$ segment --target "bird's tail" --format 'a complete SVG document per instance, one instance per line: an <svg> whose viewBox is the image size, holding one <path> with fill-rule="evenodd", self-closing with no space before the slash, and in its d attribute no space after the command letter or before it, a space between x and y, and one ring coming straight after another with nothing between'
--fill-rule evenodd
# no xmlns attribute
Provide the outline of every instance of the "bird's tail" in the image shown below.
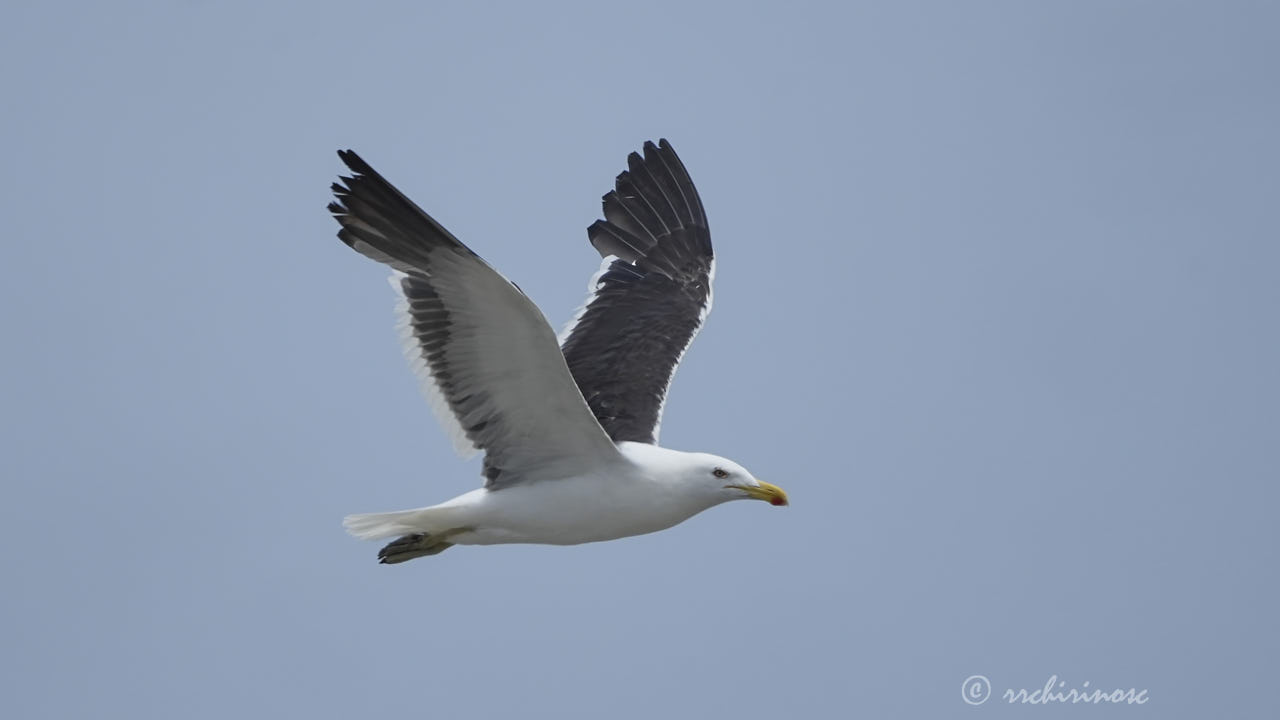
<svg viewBox="0 0 1280 720"><path fill-rule="evenodd" d="M347 516L343 524L349 533L361 539L397 538L378 553L379 561L384 564L394 564L420 557L438 554L453 545L449 540L459 534L469 532L471 527L451 527L440 524L450 518L448 508L435 507L384 513L359 514Z"/></svg>
<svg viewBox="0 0 1280 720"><path fill-rule="evenodd" d="M351 535L364 540L377 539L423 532L422 520L423 508L403 511L381 513L353 514L344 518L343 526Z"/></svg>

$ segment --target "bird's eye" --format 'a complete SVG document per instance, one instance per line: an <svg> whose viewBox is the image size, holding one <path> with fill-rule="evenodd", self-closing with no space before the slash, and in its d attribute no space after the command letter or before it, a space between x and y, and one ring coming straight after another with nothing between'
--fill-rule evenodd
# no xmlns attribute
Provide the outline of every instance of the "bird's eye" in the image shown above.
<svg viewBox="0 0 1280 720"><path fill-rule="evenodd" d="M717 467L713 469L713 474L716 478L723 479L728 477L730 473L722 468Z"/></svg>

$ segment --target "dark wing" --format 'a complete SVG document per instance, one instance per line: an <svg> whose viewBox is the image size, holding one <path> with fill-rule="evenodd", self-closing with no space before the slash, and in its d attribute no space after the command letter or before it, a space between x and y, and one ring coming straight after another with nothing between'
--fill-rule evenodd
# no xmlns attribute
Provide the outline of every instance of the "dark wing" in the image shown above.
<svg viewBox="0 0 1280 720"><path fill-rule="evenodd" d="M407 353L443 423L452 431L458 448L484 450L486 487L499 488L516 482L581 474L618 459L617 449L591 414L569 372L553 332L538 308L519 290L385 180L352 151L338 153L355 175L332 187L338 201L328 207L342 227L338 235L348 246L394 269L393 285L401 295L402 330Z"/></svg>
<svg viewBox="0 0 1280 720"><path fill-rule="evenodd" d="M628 158L628 170L617 176L615 189L603 197L604 218L588 227L589 240L606 260L590 289L592 293L576 321L562 335L562 349L574 379L599 423L614 441L657 442L662 411L670 381L683 354L702 325L711 306L714 260L707 219L693 181L667 140L645 143L643 156L633 152Z"/></svg>

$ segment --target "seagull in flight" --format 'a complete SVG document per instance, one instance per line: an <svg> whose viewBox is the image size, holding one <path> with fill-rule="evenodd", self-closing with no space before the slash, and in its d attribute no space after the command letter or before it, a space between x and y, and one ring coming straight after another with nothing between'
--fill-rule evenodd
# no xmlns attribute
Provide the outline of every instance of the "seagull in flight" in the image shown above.
<svg viewBox="0 0 1280 720"><path fill-rule="evenodd" d="M341 227L337 235L348 247L391 268L404 351L436 415L464 458L483 452L483 486L436 505L405 511L350 515L343 521L347 531L361 539L395 538L377 554L386 565L437 554L452 546L515 543L567 545L610 540L668 529L709 508L731 500L753 499L787 506L787 494L731 460L708 453L679 451L658 446L661 415L674 370L711 309L715 262L704 208L690 176L666 139L629 155L627 165L603 200L603 217L588 228L588 240L604 259L583 307L558 337L533 301L349 149L337 153L352 174L331 186L336 199L327 207Z"/></svg>

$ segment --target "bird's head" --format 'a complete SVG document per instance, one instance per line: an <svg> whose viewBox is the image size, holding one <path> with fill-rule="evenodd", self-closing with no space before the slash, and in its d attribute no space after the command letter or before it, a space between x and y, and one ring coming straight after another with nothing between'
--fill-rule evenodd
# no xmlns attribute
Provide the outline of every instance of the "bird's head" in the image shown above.
<svg viewBox="0 0 1280 720"><path fill-rule="evenodd" d="M789 504L787 493L778 486L759 480L739 464L725 458L701 453L693 467L694 482L711 489L724 501L742 499L762 500L776 506L785 506Z"/></svg>

